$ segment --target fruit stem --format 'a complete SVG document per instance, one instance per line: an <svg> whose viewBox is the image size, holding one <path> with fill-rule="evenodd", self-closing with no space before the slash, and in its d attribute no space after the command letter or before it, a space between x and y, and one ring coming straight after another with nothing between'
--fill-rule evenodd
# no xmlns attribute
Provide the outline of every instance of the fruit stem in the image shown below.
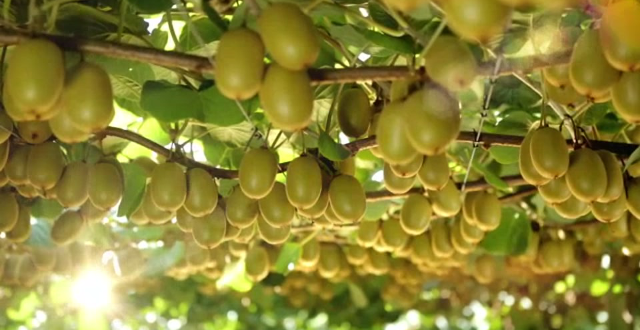
<svg viewBox="0 0 640 330"><path fill-rule="evenodd" d="M323 229L316 229L302 239L299 243L300 246L303 246L309 242L317 236L322 230Z"/></svg>
<svg viewBox="0 0 640 330"><path fill-rule="evenodd" d="M173 20L172 16L171 11L167 11L166 14L167 19L167 23L170 35L174 44L174 48L178 51L182 51L180 43L174 27L173 24Z"/></svg>

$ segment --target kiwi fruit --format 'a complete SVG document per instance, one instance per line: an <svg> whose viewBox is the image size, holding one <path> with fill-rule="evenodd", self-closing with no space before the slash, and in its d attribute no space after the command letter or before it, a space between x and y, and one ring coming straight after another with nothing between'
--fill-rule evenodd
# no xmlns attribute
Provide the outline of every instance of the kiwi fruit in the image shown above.
<svg viewBox="0 0 640 330"><path fill-rule="evenodd" d="M460 111L458 101L447 91L441 87L433 86L427 86L411 95L405 102L407 135L412 146L419 152L427 156L431 156L443 153L448 145L458 137L460 131L461 119Z"/></svg>
<svg viewBox="0 0 640 330"><path fill-rule="evenodd" d="M545 79L543 83L544 85L545 93L548 99L550 100L569 107L574 108L586 101L586 98L582 95L578 93L575 89L570 83L562 87L558 87L551 85L552 84Z"/></svg>
<svg viewBox="0 0 640 330"><path fill-rule="evenodd" d="M0 144L0 171L4 170L5 167L9 158L10 151L11 147L11 143L7 141L3 142L5 143ZM6 180L8 183L8 178Z"/></svg>
<svg viewBox="0 0 640 330"><path fill-rule="evenodd" d="M366 92L361 88L351 88L341 93L337 108L337 117L340 130L346 135L350 137L357 138L367 133L370 124L372 120L373 112Z"/></svg>
<svg viewBox="0 0 640 330"><path fill-rule="evenodd" d="M65 166L65 161L63 153L58 144L52 142L48 142L32 146L29 152L27 164L27 176L31 185L43 191L53 188L59 181L63 173Z"/></svg>
<svg viewBox="0 0 640 330"><path fill-rule="evenodd" d="M259 35L255 32L246 28L240 28L228 31L222 35L218 44L216 56L216 63L215 78L216 86L223 95L228 98L234 100L246 100L256 95L261 87L265 64L264 65L265 48Z"/></svg>
<svg viewBox="0 0 640 330"><path fill-rule="evenodd" d="M258 19L258 30L266 49L274 60L280 65L290 70L301 70L312 65L316 60L320 52L320 43L314 26L311 18L304 13L297 5L290 3L279 2L272 4L263 10Z"/></svg>
<svg viewBox="0 0 640 330"><path fill-rule="evenodd" d="M184 205L187 197L187 178L181 166L176 163L170 162L166 162L157 166L152 173L149 193L153 201L159 209L172 212L176 211ZM196 211L206 214L211 212L204 212L196 207Z"/></svg>
<svg viewBox="0 0 640 330"><path fill-rule="evenodd" d="M405 201L402 207L400 215L400 220L399 222L403 230L410 235L415 236L423 234L428 229L432 216L432 208L430 202L425 196L418 194L411 194Z"/></svg>
<svg viewBox="0 0 640 330"><path fill-rule="evenodd" d="M51 249L48 247L35 246L31 248L30 255L31 259L34 264L39 271L48 272L52 270L55 265L56 259L56 255L55 250Z"/></svg>
<svg viewBox="0 0 640 330"><path fill-rule="evenodd" d="M236 239L240 234L241 229L232 225L227 221L226 229L225 234L223 241L225 242L228 241L232 241Z"/></svg>
<svg viewBox="0 0 640 330"><path fill-rule="evenodd" d="M176 213L176 223L178 227L182 232L189 233L192 231L193 227L193 223L197 217L195 216L194 216L183 207L179 209Z"/></svg>
<svg viewBox="0 0 640 330"><path fill-rule="evenodd" d="M632 0L625 0L621 1L613 1L604 9L599 30L603 49L605 56L610 64L617 69L623 71L635 71L640 68L640 43L636 35L633 31L637 31L640 27L638 20L640 17L640 4Z"/></svg>
<svg viewBox="0 0 640 330"><path fill-rule="evenodd" d="M416 158L419 154L412 145L406 133L408 126L408 112L403 103L399 102L387 104L379 116L375 133L378 146L377 150L382 157L387 163L394 164L405 164Z"/></svg>
<svg viewBox="0 0 640 330"><path fill-rule="evenodd" d="M16 222L10 231L6 232L6 238L11 242L17 243L21 243L25 241L30 237L31 231L31 216L29 208L25 206L20 205L19 208L18 217Z"/></svg>
<svg viewBox="0 0 640 330"><path fill-rule="evenodd" d="M612 100L616 113L626 121L633 124L640 124L640 101L637 96L637 91L640 87L640 71L628 72L624 73L619 81L612 87L611 92Z"/></svg>
<svg viewBox="0 0 640 330"><path fill-rule="evenodd" d="M497 0L457 0L455 1L443 1L442 7L446 15L449 28L461 37L465 39L485 44L489 42L494 37L503 33L511 19L511 9L507 6Z"/></svg>
<svg viewBox="0 0 640 330"><path fill-rule="evenodd" d="M329 205L329 194L328 189L323 189L317 201L314 205L309 208L303 209L298 208L298 213L309 218L316 219L320 218L324 214L327 209Z"/></svg>
<svg viewBox="0 0 640 330"><path fill-rule="evenodd" d="M58 245L66 245L76 240L81 233L85 225L85 223L79 212L75 211L66 211L55 221L51 229L51 238L54 243Z"/></svg>
<svg viewBox="0 0 640 330"><path fill-rule="evenodd" d="M277 245L282 244L287 241L290 235L291 230L291 226L276 227L272 226L259 214L257 221L257 228L261 238L266 242L272 245Z"/></svg>
<svg viewBox="0 0 640 330"><path fill-rule="evenodd" d="M252 226L256 221L259 212L258 201L252 199L243 194L241 187L237 186L233 190L231 194L225 199L226 207L225 209L227 218L230 224L240 228L246 228Z"/></svg>
<svg viewBox="0 0 640 330"><path fill-rule="evenodd" d="M603 203L599 202L593 202L591 205L591 210L595 218L600 221L605 223L609 223L618 219L624 215L627 211L627 199L626 194L622 194L615 200Z"/></svg>
<svg viewBox="0 0 640 330"><path fill-rule="evenodd" d="M368 257L368 253L366 248L356 245L347 245L344 250L345 256L348 262L353 265L360 266L366 262Z"/></svg>
<svg viewBox="0 0 640 330"><path fill-rule="evenodd" d="M451 232L451 242L456 252L462 254L466 255L471 253L475 248L475 244L469 241L464 238L461 232L460 221L456 221L450 230Z"/></svg>
<svg viewBox="0 0 640 330"><path fill-rule="evenodd" d="M604 150L598 150L597 153L605 166L607 177L607 187L603 196L598 199L598 202L604 203L616 200L624 193L624 186L622 168L615 155L608 151Z"/></svg>
<svg viewBox="0 0 640 330"><path fill-rule="evenodd" d="M61 205L67 208L76 208L81 206L88 200L88 178L90 166L84 162L71 162L65 166L63 173L55 188L56 192L56 198Z"/></svg>
<svg viewBox="0 0 640 330"><path fill-rule="evenodd" d="M266 149L250 149L244 156L241 161L238 172L240 187L246 196L253 199L260 199L265 197L271 190L275 183L275 178L278 171L278 165L276 157L273 153Z"/></svg>
<svg viewBox="0 0 640 330"><path fill-rule="evenodd" d="M227 221L223 210L219 206L212 213L203 217L195 218L192 223L192 236L196 243L200 246L207 249L213 249L219 246L224 240L227 228Z"/></svg>
<svg viewBox="0 0 640 330"><path fill-rule="evenodd" d="M413 238L411 242L411 258L419 263L429 262L435 258L431 245L431 239L429 235L418 235Z"/></svg>
<svg viewBox="0 0 640 330"><path fill-rule="evenodd" d="M423 57L427 73L429 78L451 91L459 91L468 88L475 79L478 73L478 66L473 54L468 46L458 38L451 36L440 36L435 41Z"/></svg>
<svg viewBox="0 0 640 330"><path fill-rule="evenodd" d="M544 177L550 179L557 178L564 175L568 169L569 165L569 152L562 134L557 130L550 127L543 127L536 130L532 133L530 144L530 150L532 163L538 173Z"/></svg>
<svg viewBox="0 0 640 330"><path fill-rule="evenodd" d="M256 244L248 250L245 260L245 271L247 275L252 281L257 282L261 281L268 276L269 270L271 267L268 253L266 249L260 245Z"/></svg>
<svg viewBox="0 0 640 330"><path fill-rule="evenodd" d="M408 163L391 165L390 166L391 171L397 176L401 178L408 178L415 177L421 169L423 163L424 157L419 155Z"/></svg>
<svg viewBox="0 0 640 330"><path fill-rule="evenodd" d="M570 63L570 77L572 85L578 93L586 96L594 102L605 102L609 100L611 87L620 79L620 72L611 66L605 57L600 40L600 36L597 30L585 30L575 43Z"/></svg>
<svg viewBox="0 0 640 330"><path fill-rule="evenodd" d="M49 112L58 100L63 90L65 78L65 65L62 51L53 42L42 39L30 39L21 43L13 49L7 63L7 69L5 77L6 85L4 96L10 95L17 108L30 120L37 120ZM41 60L46 57L46 61Z"/></svg>
<svg viewBox="0 0 640 330"><path fill-rule="evenodd" d="M606 231L609 236L613 238L620 239L629 236L628 217L627 213L623 213L621 217L613 221L606 224Z"/></svg>
<svg viewBox="0 0 640 330"><path fill-rule="evenodd" d="M109 213L109 210L104 210L97 207L88 199L80 208L80 212L83 218L87 223L98 222L102 221Z"/></svg>
<svg viewBox="0 0 640 330"><path fill-rule="evenodd" d="M20 208L15 195L11 193L7 192L0 192L0 232L6 232L11 230L16 224L18 220Z"/></svg>
<svg viewBox="0 0 640 330"><path fill-rule="evenodd" d="M451 242L451 236L450 229L447 223L444 220L440 219L439 220L433 221L431 225L431 229L429 230L432 246L433 251L436 257L441 258L448 258L452 256L455 252L455 251Z"/></svg>
<svg viewBox="0 0 640 330"><path fill-rule="evenodd" d="M236 242L246 244L250 243L253 239L255 235L256 231L256 226L255 221L253 224L247 227L240 229L238 235L235 239Z"/></svg>
<svg viewBox="0 0 640 330"><path fill-rule="evenodd" d="M216 207L218 203L218 190L216 182L208 172L203 169L195 168L188 171L186 178L187 180L187 196L184 202L184 207L188 212L197 217L211 213ZM161 164L156 167L162 166Z"/></svg>
<svg viewBox="0 0 640 330"><path fill-rule="evenodd" d="M106 210L115 207L121 199L124 191L123 183L123 179L119 170L114 164L104 162L94 164L90 167L88 177L88 191L89 199L93 205L100 209Z"/></svg>
<svg viewBox="0 0 640 330"><path fill-rule="evenodd" d="M629 233L636 242L640 241L640 220L635 217L631 215L629 215L629 217L628 222L629 220L628 227Z"/></svg>
<svg viewBox="0 0 640 330"><path fill-rule="evenodd" d="M525 137L521 145L519 155L519 166L520 172L523 177L525 181L532 185L539 186L547 183L551 180L545 177L540 174L536 168L533 163L531 149L532 136L534 135L535 131L530 131Z"/></svg>
<svg viewBox="0 0 640 330"><path fill-rule="evenodd" d="M76 143L80 143L88 140L91 135L92 134L76 127L71 118L70 114L66 111L59 111L54 117L49 120L48 124L50 129L52 133L58 140L62 142L71 144ZM61 104L57 106L62 107Z"/></svg>
<svg viewBox="0 0 640 330"><path fill-rule="evenodd" d="M460 192L455 183L450 179L443 189L439 191L434 191L430 190L428 193L432 203L432 207L434 212L438 215L442 217L450 217L455 215L459 213L462 207L462 204L460 196Z"/></svg>
<svg viewBox="0 0 640 330"><path fill-rule="evenodd" d="M4 171L9 181L13 185L23 185L29 183L27 171L27 167L30 150L32 146L24 145L16 145L9 156L5 166Z"/></svg>
<svg viewBox="0 0 640 330"><path fill-rule="evenodd" d="M607 186L607 172L604 164L602 160L595 151L587 148L582 148L572 152L570 156L570 163L569 168L566 174L566 179L569 189L576 198L582 201L589 203L597 200L603 197L606 192Z"/></svg>
<svg viewBox="0 0 640 330"><path fill-rule="evenodd" d="M543 69L543 76L546 81L551 85L555 87L563 89L571 84L569 73L569 64L561 64L563 65L558 65L547 67Z"/></svg>
<svg viewBox="0 0 640 330"><path fill-rule="evenodd" d="M492 256L484 254L486 255L479 256L475 261L473 271L473 276L479 283L484 284L488 284L494 281L497 276L498 268L495 260Z"/></svg>
<svg viewBox="0 0 640 330"><path fill-rule="evenodd" d="M355 157L349 157L345 159L345 160L333 162L334 166L338 173L343 174L354 176L355 176L356 170Z"/></svg>
<svg viewBox="0 0 640 330"><path fill-rule="evenodd" d="M446 154L445 153L436 155L424 157L424 161L418 173L418 178L423 187L429 190L442 190L448 182L450 175L450 171Z"/></svg>
<svg viewBox="0 0 640 330"><path fill-rule="evenodd" d="M317 265L320 259L320 249L321 251L320 243L314 238L313 238L307 242L303 245L299 260L300 263L305 266L310 267Z"/></svg>
<svg viewBox="0 0 640 330"><path fill-rule="evenodd" d="M415 177L401 177L396 175L393 171L388 163L385 163L383 170L384 177L383 178L385 188L391 192L395 194L403 194L408 192L413 186L415 182Z"/></svg>
<svg viewBox="0 0 640 330"><path fill-rule="evenodd" d="M545 201L552 204L557 203L561 203L569 199L572 195L570 191L566 182L566 178L563 176L558 178L550 180L548 183L538 187L538 191L542 197Z"/></svg>
<svg viewBox="0 0 640 330"><path fill-rule="evenodd" d="M10 116L8 116L6 112L2 111L0 111L0 144L3 143L9 139L14 130L14 123Z"/></svg>
<svg viewBox="0 0 640 330"><path fill-rule="evenodd" d="M384 221L382 221L381 230L381 238L388 247L395 251L401 248L406 244L409 239L409 235L404 231L401 225L399 220L395 218L391 218Z"/></svg>
<svg viewBox="0 0 640 330"><path fill-rule="evenodd" d="M274 186L267 196L266 196L258 202L260 213L265 221L270 225L274 227L280 227L289 226L292 222L295 216L295 209L289 202L287 197L285 185L277 181Z"/></svg>
<svg viewBox="0 0 640 330"><path fill-rule="evenodd" d="M495 194L484 191L478 193L478 195L474 198L472 210L476 225L485 232L495 230L500 224L502 213L502 206L499 200Z"/></svg>
<svg viewBox="0 0 640 330"><path fill-rule="evenodd" d="M18 132L21 138L28 143L33 144L38 144L42 143L47 140L52 136L52 132L48 122L46 121L21 121L16 124Z"/></svg>
<svg viewBox="0 0 640 330"><path fill-rule="evenodd" d="M146 225L150 223L150 220L144 212L142 205L139 205L128 217L129 222L137 226L142 226ZM179 223L177 227L181 228Z"/></svg>
<svg viewBox="0 0 640 330"><path fill-rule="evenodd" d="M558 214L567 219L576 219L589 213L590 209L591 209L589 204L577 198L572 195L570 198L563 202L555 204L553 204L554 208Z"/></svg>
<svg viewBox="0 0 640 330"><path fill-rule="evenodd" d="M107 72L97 65L87 62L80 62L71 72L66 82L61 101L61 112L66 112L72 124L77 129L89 133L96 133L106 128L111 121L115 114L113 103L113 92L109 76ZM91 90L91 94L86 92Z"/></svg>
<svg viewBox="0 0 640 330"><path fill-rule="evenodd" d="M295 132L303 129L311 123L313 107L314 96L309 76L306 71L293 71L285 68L273 62L267 70L264 80L259 93L261 104L267 118L274 127L289 132Z"/></svg>
<svg viewBox="0 0 640 330"><path fill-rule="evenodd" d="M356 238L357 243L361 246L366 247L372 247L375 243L380 235L380 221L362 221L358 227Z"/></svg>
<svg viewBox="0 0 640 330"><path fill-rule="evenodd" d="M466 241L470 242L475 244L480 242L484 237L484 231L477 226L469 223L466 219L461 219L460 224L460 230L461 234Z"/></svg>
<svg viewBox="0 0 640 330"><path fill-rule="evenodd" d="M235 241L230 241L228 246L229 248L229 252L232 256L240 258L245 258L248 250L248 246L247 244L238 242L234 240Z"/></svg>
<svg viewBox="0 0 640 330"><path fill-rule="evenodd" d="M287 169L286 191L286 195L290 203L294 206L301 209L310 208L318 202L322 193L322 172L316 160L310 156L303 156L293 160L289 165Z"/></svg>
<svg viewBox="0 0 640 330"><path fill-rule="evenodd" d="M146 191L145 191L140 209L150 223L157 225L161 225L166 223L170 221L175 217L176 213L171 211L162 210L156 205L150 193L150 187L148 186Z"/></svg>
<svg viewBox="0 0 640 330"><path fill-rule="evenodd" d="M628 209L636 218L640 218L640 179L634 179L629 182L627 189L627 205Z"/></svg>
<svg viewBox="0 0 640 330"><path fill-rule="evenodd" d="M369 272L374 275L381 276L387 274L391 268L391 264L389 254L373 250L369 250L369 254L367 264L369 267Z"/></svg>
<svg viewBox="0 0 640 330"><path fill-rule="evenodd" d="M337 216L340 219L347 222L356 222L361 220L364 215L366 207L366 196L363 187L357 179L351 176L345 175L340 175L332 179L329 189L329 196L330 206Z"/></svg>

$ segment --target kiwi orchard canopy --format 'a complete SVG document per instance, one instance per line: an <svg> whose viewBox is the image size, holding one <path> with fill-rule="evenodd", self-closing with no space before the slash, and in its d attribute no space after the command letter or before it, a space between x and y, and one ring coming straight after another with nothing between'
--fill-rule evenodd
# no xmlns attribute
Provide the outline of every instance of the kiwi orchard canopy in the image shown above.
<svg viewBox="0 0 640 330"><path fill-rule="evenodd" d="M539 329L556 328L629 328L638 315L640 247L640 43L640 3L636 0L519 0L233 1L116 0L92 1L5 1L0 39L3 66L0 120L0 299L7 313L0 313L0 324L7 329L127 328L208 329L280 329L285 328L370 329L439 327Z"/></svg>

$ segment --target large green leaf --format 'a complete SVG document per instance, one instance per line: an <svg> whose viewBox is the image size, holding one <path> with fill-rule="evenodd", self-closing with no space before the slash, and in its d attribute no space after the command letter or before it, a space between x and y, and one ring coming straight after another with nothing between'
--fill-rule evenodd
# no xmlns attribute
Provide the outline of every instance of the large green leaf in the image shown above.
<svg viewBox="0 0 640 330"><path fill-rule="evenodd" d="M351 152L342 145L336 142L325 132L321 132L318 142L318 147L321 154L328 159L335 161L341 161L346 159L351 156Z"/></svg>
<svg viewBox="0 0 640 330"><path fill-rule="evenodd" d="M225 31L212 21L205 17L203 17L198 19L192 20L191 24L185 25L179 37L179 45L183 51L191 51L204 46L209 43L219 40L219 39Z"/></svg>
<svg viewBox="0 0 640 330"><path fill-rule="evenodd" d="M346 284L348 284L349 293L351 300L356 308L364 308L368 306L369 305L369 301L366 295L360 286L351 281L350 281Z"/></svg>
<svg viewBox="0 0 640 330"><path fill-rule="evenodd" d="M473 169L483 174L485 181L490 184L494 187L500 190L505 190L509 189L509 185L503 180L501 178L498 173L495 172L491 167L481 164L474 160L472 166Z"/></svg>
<svg viewBox="0 0 640 330"><path fill-rule="evenodd" d="M287 242L281 249L277 260L274 266L274 271L278 273L285 274L288 270L288 265L291 263L295 264L301 256L302 248L299 243L291 242Z"/></svg>
<svg viewBox="0 0 640 330"><path fill-rule="evenodd" d="M145 189L146 181L146 173L140 166L134 163L125 163L121 165L125 180L124 179L125 184L123 196L119 206L117 214L119 217L131 215L141 203Z"/></svg>
<svg viewBox="0 0 640 330"><path fill-rule="evenodd" d="M203 116L203 105L199 96L198 92L181 85L177 85L164 81L149 81L144 84L142 91L141 102L142 108L160 121L168 123L191 118L200 120Z"/></svg>
<svg viewBox="0 0 640 330"><path fill-rule="evenodd" d="M367 202L366 211L364 216L365 220L374 221L379 220L381 216L385 214L389 208L389 205L392 203L389 201L378 201L376 202Z"/></svg>
<svg viewBox="0 0 640 330"><path fill-rule="evenodd" d="M525 214L505 206L502 210L502 217L499 227L494 231L487 233L480 246L489 252L496 255L517 255L525 252L528 244L528 240L531 230L531 225L529 220Z"/></svg>
<svg viewBox="0 0 640 330"><path fill-rule="evenodd" d="M259 106L259 101L257 96L247 101L240 102L240 105L235 101L229 99L222 95L216 86L211 87L199 92L199 96L201 97L203 106L204 118L206 122L220 126L230 126L239 124L246 120L240 107L250 116Z"/></svg>
<svg viewBox="0 0 640 330"><path fill-rule="evenodd" d="M406 36L402 37L395 37L391 36L381 33L366 29L356 27L355 29L360 33L370 42L378 46L382 47L395 53L399 53L412 55L416 53L415 42L411 38Z"/></svg>

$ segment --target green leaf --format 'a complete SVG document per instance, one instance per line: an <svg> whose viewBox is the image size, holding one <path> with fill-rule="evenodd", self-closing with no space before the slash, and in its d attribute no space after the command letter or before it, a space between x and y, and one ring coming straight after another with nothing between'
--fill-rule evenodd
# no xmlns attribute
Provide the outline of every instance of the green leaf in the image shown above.
<svg viewBox="0 0 640 330"><path fill-rule="evenodd" d="M328 159L334 161L341 161L346 159L351 156L351 152L347 148L340 144L334 141L327 133L323 131L320 135L318 142L318 147L321 154Z"/></svg>
<svg viewBox="0 0 640 330"><path fill-rule="evenodd" d="M211 87L199 92L199 96L201 97L203 106L204 118L207 123L209 123L225 127L239 124L246 120L241 110L236 101L231 100L222 95L216 86ZM259 100L257 96L249 100L241 102L240 103L249 116L259 107Z"/></svg>
<svg viewBox="0 0 640 330"><path fill-rule="evenodd" d="M474 161L472 165L473 169L483 174L485 180L494 187L500 190L508 190L510 187L505 181L500 178L499 174L494 172L486 166L481 164L476 161Z"/></svg>
<svg viewBox="0 0 640 330"><path fill-rule="evenodd" d="M123 163L121 166L123 171L125 184L123 196L118 209L117 214L119 217L131 215L141 203L145 189L146 181L146 175L144 170L138 165L134 163Z"/></svg>
<svg viewBox="0 0 640 330"><path fill-rule="evenodd" d="M203 144L204 152L205 156L207 160L211 165L216 166L220 165L229 152L230 149L222 142L214 139L209 136L204 136L201 140Z"/></svg>
<svg viewBox="0 0 640 330"><path fill-rule="evenodd" d="M155 14L163 12L169 10L173 5L173 0L127 0L127 2L140 12L146 14Z"/></svg>
<svg viewBox="0 0 640 330"><path fill-rule="evenodd" d="M302 250L300 244L293 242L287 242L281 249L277 260L274 267L274 271L278 273L283 274L288 271L288 265L291 263L295 264L300 257Z"/></svg>
<svg viewBox="0 0 640 330"><path fill-rule="evenodd" d="M357 308L361 309L366 307L369 305L369 301L366 295L360 286L356 284L351 281L350 281L346 284L348 284L349 293L351 300L356 308Z"/></svg>
<svg viewBox="0 0 640 330"><path fill-rule="evenodd" d="M207 44L219 40L222 35L225 31L213 22L207 18L203 17L202 18L193 20L191 24L185 25L179 37L179 45L183 51L191 51L206 45ZM198 39L192 29L192 25L199 37ZM203 45L199 44L201 40L205 44Z"/></svg>
<svg viewBox="0 0 640 330"><path fill-rule="evenodd" d="M528 27L516 27L511 31L507 34L505 34L505 38L502 40L502 44L501 46L505 54L511 55L519 52L522 48L529 40L530 33Z"/></svg>
<svg viewBox="0 0 640 330"><path fill-rule="evenodd" d="M519 159L519 147L499 146L493 146L488 149L491 155L498 163L506 165L518 163Z"/></svg>
<svg viewBox="0 0 640 330"><path fill-rule="evenodd" d="M158 275L164 273L168 269L176 264L183 259L185 252L185 247L183 242L178 241L170 248L161 248L153 250L146 264L144 274L148 276Z"/></svg>
<svg viewBox="0 0 640 330"><path fill-rule="evenodd" d="M409 37L405 36L401 37L395 37L365 29L357 27L354 28L360 33L370 42L376 45L392 51L398 53L400 53L412 55L416 53L414 40Z"/></svg>
<svg viewBox="0 0 640 330"><path fill-rule="evenodd" d="M375 2L370 2L368 5L368 9L370 17L376 22L382 25L392 29L397 29L399 26L395 19L385 11L385 9L379 4Z"/></svg>
<svg viewBox="0 0 640 330"><path fill-rule="evenodd" d="M524 253L527 248L531 227L530 222L526 215L511 208L506 207L502 209L502 217L499 227L495 230L488 233L480 244L484 249L493 254L498 255L516 255Z"/></svg>
<svg viewBox="0 0 640 330"><path fill-rule="evenodd" d="M598 124L608 113L613 111L611 107L610 103L603 103L601 104L595 104L590 107L586 112L580 122L581 125L585 126L589 126Z"/></svg>
<svg viewBox="0 0 640 330"><path fill-rule="evenodd" d="M56 246L51 239L51 224L50 222L38 219L35 223L31 225L31 233L26 243L27 245L34 246L51 247Z"/></svg>
<svg viewBox="0 0 640 330"><path fill-rule="evenodd" d="M52 199L48 199L40 198L30 207L31 216L37 219L54 220L58 218L62 213L64 209L56 200Z"/></svg>
<svg viewBox="0 0 640 330"><path fill-rule="evenodd" d="M374 221L379 220L381 216L386 213L391 203L390 201L379 201L375 202L367 202L365 214L365 220Z"/></svg>
<svg viewBox="0 0 640 330"><path fill-rule="evenodd" d="M149 81L145 83L142 90L141 103L142 108L160 121L169 123L190 118L201 120L203 111L203 105L197 92L182 85L175 85L163 80L161 81Z"/></svg>
<svg viewBox="0 0 640 330"><path fill-rule="evenodd" d="M640 147L638 147L630 156L627 161L625 165L624 171L626 172L629 168L632 165L640 161Z"/></svg>

